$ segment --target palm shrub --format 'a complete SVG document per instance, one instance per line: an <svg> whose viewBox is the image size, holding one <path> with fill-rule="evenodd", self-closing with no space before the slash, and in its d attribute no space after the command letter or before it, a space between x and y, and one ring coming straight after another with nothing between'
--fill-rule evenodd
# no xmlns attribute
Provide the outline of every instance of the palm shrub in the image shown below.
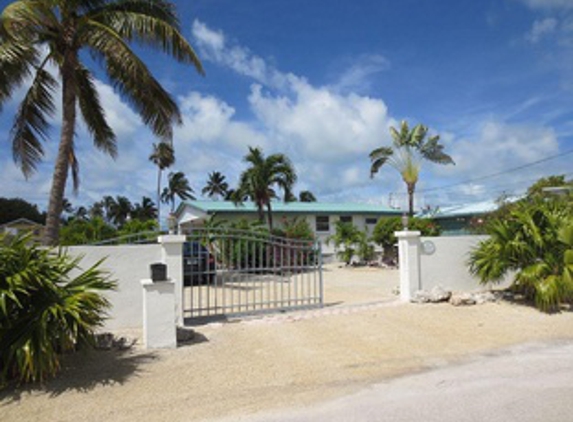
<svg viewBox="0 0 573 422"><path fill-rule="evenodd" d="M480 278L482 283L499 282L510 272L515 272L513 289L535 303L538 309L547 312L557 311L562 303L571 302L573 297L573 210L567 202L557 200L537 199L520 203L511 208L505 217L491 221L488 225L489 239L481 242L470 254L469 267L472 273Z"/></svg>
<svg viewBox="0 0 573 422"><path fill-rule="evenodd" d="M80 258L73 258L60 251L55 252L30 243L28 237L17 236L12 238L0 237L0 384L15 379L21 382L41 381L56 374L60 368L61 354L92 343L94 331L102 325L109 303L102 293L116 287L99 268L101 261L82 272L79 266Z"/></svg>
<svg viewBox="0 0 573 422"><path fill-rule="evenodd" d="M336 222L335 233L327 239L327 243L333 242L339 258L344 261L346 265L349 265L354 255L358 253L362 259L362 255L366 257L369 255L368 242L366 233L361 231L354 225L348 222L339 221Z"/></svg>

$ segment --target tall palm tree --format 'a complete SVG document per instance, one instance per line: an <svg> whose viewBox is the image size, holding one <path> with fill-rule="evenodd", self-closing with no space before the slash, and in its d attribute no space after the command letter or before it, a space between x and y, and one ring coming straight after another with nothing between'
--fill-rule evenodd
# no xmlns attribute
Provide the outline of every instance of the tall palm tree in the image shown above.
<svg viewBox="0 0 573 422"><path fill-rule="evenodd" d="M443 152L443 145L439 144L439 134L426 139L429 128L421 124L416 125L411 131L406 121L401 121L400 132L391 126L390 130L393 140L393 147L384 146L373 150L370 154L371 165L370 176L373 177L383 165L387 163L399 172L407 186L409 210L409 215L413 217L414 209L414 194L416 185L418 181L421 167L421 162L423 159L440 164L454 164L453 160L450 156Z"/></svg>
<svg viewBox="0 0 573 422"><path fill-rule="evenodd" d="M107 122L97 89L95 77L82 60L90 55L100 64L113 85L141 116L143 121L160 140L172 140L173 126L182 122L177 104L154 77L130 46L132 42L166 53L180 62L194 65L198 72L203 73L201 63L192 48L181 34L179 22L173 4L164 0L17 0L8 5L0 15L0 106L7 102L18 88L28 84L10 133L15 161L27 178L32 174L45 153L41 141L47 139L51 119L56 113L56 98L59 86L58 80L48 70L49 66L55 66L61 82L61 107L62 119L59 147L55 163L47 217L45 243L52 245L58 242L59 220L68 174L71 170L75 190L79 187L79 166L76 154L75 135L78 111L93 138L95 147L115 158L117 154L117 141L114 132Z"/></svg>
<svg viewBox="0 0 573 422"><path fill-rule="evenodd" d="M158 226L160 223L160 215L161 185L161 181L162 171L167 168L171 167L175 162L175 158L174 151L172 143L165 142L161 142L153 145L153 151L149 158L158 168L157 189L157 202L158 206L157 211L157 218Z"/></svg>
<svg viewBox="0 0 573 422"><path fill-rule="evenodd" d="M189 199L195 199L193 192L194 192L190 185L188 180L183 172L177 172L173 173L169 173L168 178L168 186L164 189L162 193L161 198L164 203L171 203L171 212L174 212L175 204L175 198L178 197L182 200Z"/></svg>
<svg viewBox="0 0 573 422"><path fill-rule="evenodd" d="M269 226L272 230L273 225L271 200L278 197L274 187L275 186L283 190L285 199L290 197L292 193L292 188L297 178L295 170L290 161L284 154L275 154L265 157L261 150L258 148L249 147L249 152L243 159L251 165L241 174L240 178L239 185L233 196L233 200L237 203L242 202L247 199L253 201L256 205L260 221L264 222L264 208L267 207L268 221Z"/></svg>
<svg viewBox="0 0 573 422"><path fill-rule="evenodd" d="M301 191L299 194L299 201L302 202L316 202L317 200L315 196L311 191L305 190L306 191Z"/></svg>
<svg viewBox="0 0 573 422"><path fill-rule="evenodd" d="M118 227L123 226L130 217L133 211L133 206L128 198L123 196L116 196L110 204L110 220Z"/></svg>
<svg viewBox="0 0 573 422"><path fill-rule="evenodd" d="M220 197L225 198L228 193L229 186L225 179L224 175L217 171L214 171L209 174L207 182L205 186L202 190L202 194L210 197L214 197L218 198Z"/></svg>

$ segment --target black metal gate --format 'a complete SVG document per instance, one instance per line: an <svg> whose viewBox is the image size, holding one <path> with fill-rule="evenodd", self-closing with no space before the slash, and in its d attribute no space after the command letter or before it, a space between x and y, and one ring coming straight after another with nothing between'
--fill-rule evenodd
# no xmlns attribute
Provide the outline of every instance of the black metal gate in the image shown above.
<svg viewBox="0 0 573 422"><path fill-rule="evenodd" d="M183 314L185 319L289 310L305 308L319 307L323 305L322 259L320 243L316 241L300 240L272 236L265 232L224 229L194 229L184 245L183 264L184 271Z"/></svg>

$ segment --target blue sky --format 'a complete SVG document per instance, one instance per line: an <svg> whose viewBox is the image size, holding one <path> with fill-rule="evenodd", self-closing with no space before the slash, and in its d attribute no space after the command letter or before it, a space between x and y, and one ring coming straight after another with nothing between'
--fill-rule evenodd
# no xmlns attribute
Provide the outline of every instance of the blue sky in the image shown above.
<svg viewBox="0 0 573 422"><path fill-rule="evenodd" d="M241 160L249 146L261 146L266 154L281 152L291 157L300 178L295 191L309 189L322 201L349 201L388 204L404 206L405 188L396 170L385 167L373 180L369 178L369 152L380 145L390 145L389 126L398 126L401 120L429 125L432 134L438 134L457 165L444 167L425 162L418 187L417 206L442 206L492 200L504 193L518 194L539 177L562 173L573 179L573 80L573 0L400 0L197 0L176 2L184 34L201 57L207 74L204 78L156 53L142 52L143 57L158 79L176 96L186 123L175 131L177 161L172 170L185 172L199 197L209 172L221 171L233 186L244 166ZM79 196L67 195L73 204L89 204L105 195L125 195L137 202L143 195L154 198L156 169L148 160L154 138L103 77L98 83L109 119L119 138L119 158L115 163L94 149L83 127L77 131L81 177ZM27 182L13 163L7 137L18 99L17 95L0 113L0 132L5 134L0 145L0 197L20 197L46 207L59 129L57 116L54 120L53 140L46 145L46 161ZM485 176L522 166L526 168L493 177ZM527 165L553 156L537 165Z"/></svg>

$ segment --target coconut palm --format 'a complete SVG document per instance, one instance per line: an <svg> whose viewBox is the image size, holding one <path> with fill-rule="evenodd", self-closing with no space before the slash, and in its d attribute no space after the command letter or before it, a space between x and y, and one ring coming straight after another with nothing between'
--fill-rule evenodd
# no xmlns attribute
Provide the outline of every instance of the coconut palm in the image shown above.
<svg viewBox="0 0 573 422"><path fill-rule="evenodd" d="M175 159L174 150L172 144L167 142L161 142L153 145L153 151L149 158L158 168L157 189L157 204L160 205L161 195L161 181L162 171L167 168L171 167L175 163ZM160 222L160 206L157 209L157 217L158 225Z"/></svg>
<svg viewBox="0 0 573 422"><path fill-rule="evenodd" d="M440 164L454 164L453 160L450 156L443 152L443 145L439 144L439 134L426 139L429 128L421 124L416 125L411 131L406 121L402 121L399 131L392 127L389 129L393 139L393 147L384 146L373 150L370 154L371 165L370 176L373 177L383 165L387 163L396 169L401 175L403 180L407 184L409 216L413 216L414 210L414 194L419 175L421 168L421 163L423 159Z"/></svg>
<svg viewBox="0 0 573 422"><path fill-rule="evenodd" d="M274 188L275 186L283 190L285 199L290 197L292 188L297 179L295 171L288 157L282 154L275 154L265 157L261 150L258 148L249 147L249 152L243 159L251 165L241 174L240 178L239 185L233 196L233 200L237 203L243 202L248 199L254 202L258 212L259 220L264 222L264 209L266 206L267 210L269 228L272 229L273 224L272 217L272 207L271 203L272 199L279 198Z"/></svg>
<svg viewBox="0 0 573 422"><path fill-rule="evenodd" d="M218 198L220 197L225 198L228 193L229 186L225 179L224 175L217 171L214 171L209 174L207 182L205 186L202 190L202 194L210 197L214 197Z"/></svg>
<svg viewBox="0 0 573 422"><path fill-rule="evenodd" d="M317 200L315 196L311 191L305 190L306 191L301 191L299 194L299 201L302 202L316 202Z"/></svg>
<svg viewBox="0 0 573 422"><path fill-rule="evenodd" d="M178 196L181 200L190 199L195 199L193 192L194 192L190 185L188 180L183 172L177 172L173 173L169 173L168 178L168 186L164 189L162 193L161 198L164 203L171 203L171 212L174 212L175 204L175 200Z"/></svg>
<svg viewBox="0 0 573 422"><path fill-rule="evenodd" d="M51 119L57 114L56 97L61 90L61 129L59 147L55 163L47 216L45 243L52 245L58 242L59 220L68 174L71 170L75 190L79 185L79 170L75 134L79 112L93 139L95 147L114 158L117 154L117 140L114 132L107 122L98 91L95 77L83 59L92 56L94 63L100 63L104 72L117 90L137 112L158 138L167 142L172 139L173 125L181 123L181 117L177 104L154 77L130 46L132 42L167 54L180 62L193 65L202 74L202 65L192 48L181 34L179 22L172 3L162 0L17 0L8 5L0 17L0 106L9 101L17 90L24 86L25 91L10 134L15 162L27 178L33 173L44 155L42 140L47 140ZM49 67L55 67L61 84L49 71Z"/></svg>
<svg viewBox="0 0 573 422"><path fill-rule="evenodd" d="M132 213L134 218L144 221L156 219L158 214L158 209L153 201L149 198L144 196L142 199L141 203L137 203L134 205Z"/></svg>

